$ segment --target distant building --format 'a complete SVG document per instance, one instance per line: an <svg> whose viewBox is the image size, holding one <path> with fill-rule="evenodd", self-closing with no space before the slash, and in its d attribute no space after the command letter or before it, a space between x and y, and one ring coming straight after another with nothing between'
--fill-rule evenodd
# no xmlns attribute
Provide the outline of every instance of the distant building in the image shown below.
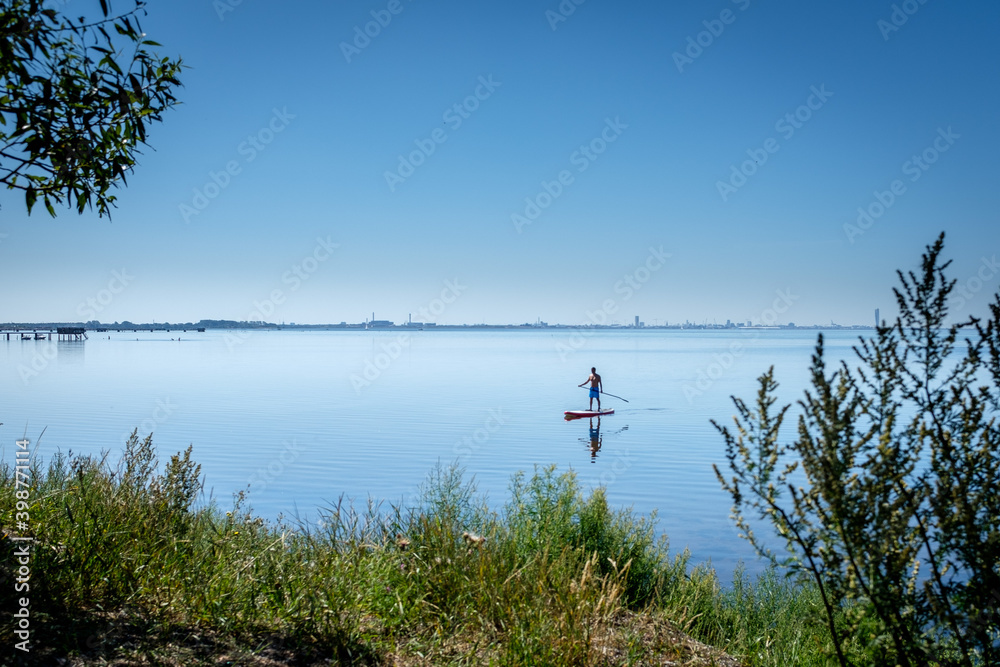
<svg viewBox="0 0 1000 667"><path fill-rule="evenodd" d="M639 316L637 314L635 317L635 325L633 325L637 328L639 328L640 324Z"/></svg>
<svg viewBox="0 0 1000 667"><path fill-rule="evenodd" d="M880 326L881 322L880 317L880 313L879 308L875 308L875 325L877 329Z"/></svg>

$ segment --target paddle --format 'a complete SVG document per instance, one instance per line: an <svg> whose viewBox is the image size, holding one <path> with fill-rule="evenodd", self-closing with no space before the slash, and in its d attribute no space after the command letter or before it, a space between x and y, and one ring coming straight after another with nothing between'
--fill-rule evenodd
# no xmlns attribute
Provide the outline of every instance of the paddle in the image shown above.
<svg viewBox="0 0 1000 667"><path fill-rule="evenodd" d="M602 391L599 392L608 396L609 396L620 399L627 403L629 402L628 400L616 395L612 394ZM581 388L586 388L589 392L590 388L591 387L585 387L581 386Z"/></svg>

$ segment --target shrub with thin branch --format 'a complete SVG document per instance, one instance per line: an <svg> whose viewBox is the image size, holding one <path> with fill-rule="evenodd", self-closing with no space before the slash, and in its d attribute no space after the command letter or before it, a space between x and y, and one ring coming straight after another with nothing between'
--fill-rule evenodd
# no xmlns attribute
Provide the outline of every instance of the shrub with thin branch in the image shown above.
<svg viewBox="0 0 1000 667"><path fill-rule="evenodd" d="M821 597L834 654L841 665L852 664L845 647L860 637L865 640L867 659L882 665L991 665L1000 662L997 610L1000 599L1000 429L1000 294L990 308L990 319L947 324L949 295L956 281L946 279L942 235L924 253L920 272L898 272L901 288L894 290L900 314L893 326L881 326L854 348L861 365L853 370L846 362L828 374L820 334L811 366L811 388L800 401L796 439L785 445L779 432L790 405L778 408L773 368L762 376L755 404L733 398L737 411L732 428L712 421L725 440L730 477L715 469L723 488L732 495L734 520L758 553L814 581ZM788 548L784 558L773 552L752 529L754 519L770 523ZM962 331L969 334L959 350Z"/></svg>

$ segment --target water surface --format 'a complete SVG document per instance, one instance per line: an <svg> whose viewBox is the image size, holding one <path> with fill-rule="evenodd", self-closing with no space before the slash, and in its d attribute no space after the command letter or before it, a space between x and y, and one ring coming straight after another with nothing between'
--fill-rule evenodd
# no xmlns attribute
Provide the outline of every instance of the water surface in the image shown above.
<svg viewBox="0 0 1000 667"><path fill-rule="evenodd" d="M657 510L659 530L668 535L672 549L690 548L695 561L711 561L725 581L741 559L753 571L761 568L729 519L730 501L716 480L711 464L724 464L724 443L709 420L732 422L732 394L752 399L758 375L774 364L781 394L789 403L802 395L816 331L694 330L592 331L583 336L566 330L541 329L525 331L313 331L92 333L85 342L0 340L0 364L6 389L0 411L2 456L13 462L13 441L26 432L33 439L45 428L39 452L70 451L118 456L129 432L152 433L162 459L191 445L206 477L206 492L226 507L235 492L246 489L255 512L265 517L298 516L311 521L317 507L332 504L343 494L360 505L369 499L410 503L435 464L459 462L496 506L504 502L511 474L551 464L575 471L586 487L606 486L610 503L647 515ZM586 379L593 365L603 377L605 390L628 400L603 399L617 413L599 420L564 421L563 410L587 408L587 391L576 386ZM850 358L857 333L825 332L830 359Z"/></svg>

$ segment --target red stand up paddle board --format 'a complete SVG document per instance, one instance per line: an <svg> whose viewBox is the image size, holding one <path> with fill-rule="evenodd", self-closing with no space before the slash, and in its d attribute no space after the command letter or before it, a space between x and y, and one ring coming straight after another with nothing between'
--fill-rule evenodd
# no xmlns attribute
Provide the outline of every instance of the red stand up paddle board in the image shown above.
<svg viewBox="0 0 1000 667"><path fill-rule="evenodd" d="M604 409L599 411L588 410L568 411L564 411L565 419L573 419L604 416L614 414L614 409Z"/></svg>

